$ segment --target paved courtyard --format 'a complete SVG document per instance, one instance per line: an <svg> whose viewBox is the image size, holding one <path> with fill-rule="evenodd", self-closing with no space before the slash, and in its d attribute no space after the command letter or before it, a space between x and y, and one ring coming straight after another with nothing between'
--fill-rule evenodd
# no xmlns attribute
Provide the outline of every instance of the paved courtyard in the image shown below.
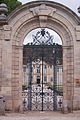
<svg viewBox="0 0 80 120"><path fill-rule="evenodd" d="M63 114L58 112L28 112L23 114L13 113L6 114L5 116L0 116L0 120L80 120L80 111L77 111L76 113L76 111L72 113L67 114Z"/></svg>

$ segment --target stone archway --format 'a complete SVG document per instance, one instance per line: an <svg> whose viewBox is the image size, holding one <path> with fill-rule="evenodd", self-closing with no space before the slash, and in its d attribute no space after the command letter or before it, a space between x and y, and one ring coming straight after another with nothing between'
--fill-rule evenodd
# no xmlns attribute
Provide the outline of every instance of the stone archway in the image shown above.
<svg viewBox="0 0 80 120"><path fill-rule="evenodd" d="M80 42L79 31L80 33L80 27L78 26L79 20L78 16L69 9L66 7L60 4L54 2L44 1L38 1L36 2L32 2L24 5L19 8L12 13L7 19L8 21L8 25L3 25L1 28L0 34L3 30L3 39L2 37L3 42L1 42L2 46L2 60L1 58L2 65L1 63L2 73L1 92L5 97L6 99L6 109L11 109L9 110L17 111L20 107L21 109L22 101L22 71L23 45L23 41L26 35L32 30L36 28L42 27L46 27L51 29L55 31L59 34L62 39L63 45L63 112L70 112L77 107L77 103L80 102L80 101L75 98L74 96L78 96L77 95L75 91L77 91L76 86L76 79L80 79L80 75L79 74L80 70L78 68L78 72L76 77L76 71L78 64L80 67L79 63L77 64L75 59L79 56L79 52L77 54L77 52L80 48L80 44L79 46L77 42ZM77 45L79 47L76 49ZM78 92L80 89L80 88L78 88ZM78 59L80 62L79 58Z"/></svg>

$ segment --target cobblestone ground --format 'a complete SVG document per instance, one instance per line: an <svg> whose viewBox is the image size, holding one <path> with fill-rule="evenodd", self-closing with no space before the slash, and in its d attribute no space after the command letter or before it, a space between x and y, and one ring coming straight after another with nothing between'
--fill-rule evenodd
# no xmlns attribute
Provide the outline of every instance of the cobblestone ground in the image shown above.
<svg viewBox="0 0 80 120"><path fill-rule="evenodd" d="M56 112L28 112L23 114L13 113L6 114L5 116L0 116L0 120L80 120L80 111L76 111L78 112L68 113L70 114L64 114Z"/></svg>

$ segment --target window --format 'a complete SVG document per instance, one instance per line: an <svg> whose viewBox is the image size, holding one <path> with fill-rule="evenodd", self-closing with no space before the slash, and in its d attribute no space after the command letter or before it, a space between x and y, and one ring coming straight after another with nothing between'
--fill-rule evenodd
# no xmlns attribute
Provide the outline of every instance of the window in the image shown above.
<svg viewBox="0 0 80 120"><path fill-rule="evenodd" d="M44 65L44 68L47 69L47 67L48 66Z"/></svg>
<svg viewBox="0 0 80 120"><path fill-rule="evenodd" d="M40 84L40 76L37 76L37 84Z"/></svg>
<svg viewBox="0 0 80 120"><path fill-rule="evenodd" d="M29 68L29 65L25 66L28 68Z"/></svg>
<svg viewBox="0 0 80 120"><path fill-rule="evenodd" d="M40 68L37 68L37 73L40 73Z"/></svg>
<svg viewBox="0 0 80 120"><path fill-rule="evenodd" d="M51 76L51 81L52 83L53 79Z"/></svg>
<svg viewBox="0 0 80 120"><path fill-rule="evenodd" d="M52 65L50 65L51 70L52 69Z"/></svg>
<svg viewBox="0 0 80 120"><path fill-rule="evenodd" d="M26 67L23 67L23 72L26 72Z"/></svg>
<svg viewBox="0 0 80 120"><path fill-rule="evenodd" d="M44 81L46 84L47 80L47 76L44 76Z"/></svg>

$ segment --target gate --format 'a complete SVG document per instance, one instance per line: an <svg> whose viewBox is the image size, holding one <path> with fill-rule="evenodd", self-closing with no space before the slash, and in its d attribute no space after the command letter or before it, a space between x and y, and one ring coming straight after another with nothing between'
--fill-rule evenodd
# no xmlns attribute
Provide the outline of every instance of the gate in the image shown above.
<svg viewBox="0 0 80 120"><path fill-rule="evenodd" d="M37 36L33 36L33 43L30 43L26 45L24 45L23 52L23 77L24 81L25 89L22 94L23 96L23 100L24 110L41 111L54 111L61 110L62 108L62 98L63 94L62 85L62 46L57 44L53 43L53 36L50 36L49 32L44 29L41 29L41 31L38 31L36 35Z"/></svg>

